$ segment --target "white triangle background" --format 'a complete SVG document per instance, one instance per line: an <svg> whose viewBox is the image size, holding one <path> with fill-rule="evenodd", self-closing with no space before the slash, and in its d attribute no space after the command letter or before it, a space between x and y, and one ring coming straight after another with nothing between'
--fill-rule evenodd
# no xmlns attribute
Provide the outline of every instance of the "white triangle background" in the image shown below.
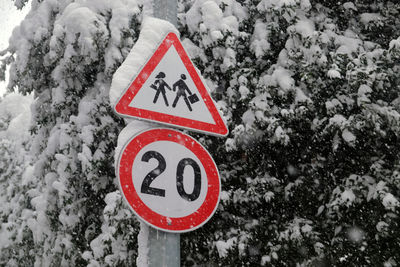
<svg viewBox="0 0 400 267"><path fill-rule="evenodd" d="M174 46L172 45L158 64L129 105L130 107L142 109L166 114L178 117L180 117L212 124L216 124L212 116L187 70ZM180 97L175 108L171 107L176 95L176 91L174 92L166 89L166 95L169 105L166 107L162 94L160 94L155 105L153 101L156 91L149 86L157 79L155 77L162 71L167 76L163 79L171 88L174 83L180 79L181 74L185 74L186 78L185 82L191 92L197 94L199 101L191 105L192 111L189 110L182 96Z"/></svg>

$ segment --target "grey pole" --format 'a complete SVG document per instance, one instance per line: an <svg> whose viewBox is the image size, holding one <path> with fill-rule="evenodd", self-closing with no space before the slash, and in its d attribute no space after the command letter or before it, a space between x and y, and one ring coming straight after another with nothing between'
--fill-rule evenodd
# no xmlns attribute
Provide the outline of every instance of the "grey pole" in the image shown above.
<svg viewBox="0 0 400 267"><path fill-rule="evenodd" d="M149 267L180 267L180 235L178 234L161 231L151 227L149 227L148 242L148 246L149 250L148 255L148 263ZM153 13L154 17L166 20L172 23L177 28L177 0L153 0Z"/></svg>
<svg viewBox="0 0 400 267"><path fill-rule="evenodd" d="M169 21L170 22L176 27L177 27L177 0L153 0L153 13L154 17Z"/></svg>
<svg viewBox="0 0 400 267"><path fill-rule="evenodd" d="M155 229L156 228L149 227L149 235L148 245L149 249L148 256L148 261L149 267L154 267L158 266L167 267L171 267L180 266L180 235L175 233L170 233Z"/></svg>

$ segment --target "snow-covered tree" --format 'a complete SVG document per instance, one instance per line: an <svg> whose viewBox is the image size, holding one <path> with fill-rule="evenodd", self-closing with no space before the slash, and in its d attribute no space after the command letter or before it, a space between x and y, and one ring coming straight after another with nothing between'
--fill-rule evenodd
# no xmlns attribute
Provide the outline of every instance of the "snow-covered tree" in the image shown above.
<svg viewBox="0 0 400 267"><path fill-rule="evenodd" d="M30 165L31 159L28 152L30 147L29 140L30 105L32 101L32 96L24 96L12 93L0 100L0 204L0 241L0 265L5 266L22 266L32 265L32 261L29 255L30 251L34 246L32 234L28 226L28 221L32 216L32 211L30 208L30 197L28 191L34 186L31 178L32 166ZM21 249L14 249L19 246Z"/></svg>
<svg viewBox="0 0 400 267"><path fill-rule="evenodd" d="M391 266L399 263L399 193L400 81L398 77L399 68L400 4L389 1L368 1L346 2L297 0L289 1L272 0L250 1L197 1L192 5L181 5L185 12L181 16L182 30L190 41L192 56L207 79L216 89L213 93L227 117L231 133L224 146L221 140L208 139L206 142L217 158L223 181L222 204L210 224L185 240L192 249L187 255L188 262L208 262L210 257L221 266L261 265L286 266L304 265L321 266L339 265L374 266L380 265Z"/></svg>
<svg viewBox="0 0 400 267"><path fill-rule="evenodd" d="M202 73L231 130L227 139L195 135L214 156L222 177L221 203L214 217L202 228L181 236L182 266L260 266L332 266L394 266L399 263L400 237L399 225L400 171L400 4L395 1L374 1L364 0L349 2L318 0L180 0L178 14L181 38L193 61ZM5 61L11 63L10 86L25 94L33 92L31 139L21 147L30 150L29 160L15 157L1 161L2 166L16 166L11 169L1 168L1 226L0 263L5 265L66 266L135 266L139 224L121 198L114 172L114 151L119 133L125 122L113 114L108 97L112 77L137 40L144 14L151 12L150 1L116 0L80 0L74 1L32 0L32 10L13 34ZM2 153L16 155L10 147L14 144L2 142ZM9 187L17 181L26 181L17 186Z"/></svg>
<svg viewBox="0 0 400 267"><path fill-rule="evenodd" d="M10 242L14 246L9 249L27 251L26 256L36 266L80 266L88 264L95 265L133 265L136 257L136 236L138 231L137 222L127 207L123 206L114 173L113 159L117 136L123 125L122 120L114 116L108 101L108 91L113 73L127 55L138 36L140 30L139 25L142 18L143 3L134 1L33 1L32 9L19 27L14 30L8 50L9 54L6 60L11 63L10 87L16 88L23 93L34 93L35 101L32 107L31 146L30 150L33 158L33 169L31 173L35 186L29 190L29 201L25 203L32 213L27 222L34 242Z"/></svg>

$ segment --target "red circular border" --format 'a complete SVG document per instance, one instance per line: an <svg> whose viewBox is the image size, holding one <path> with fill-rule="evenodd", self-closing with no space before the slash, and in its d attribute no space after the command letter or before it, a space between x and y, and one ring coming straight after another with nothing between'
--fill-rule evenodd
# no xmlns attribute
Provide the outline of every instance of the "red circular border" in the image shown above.
<svg viewBox="0 0 400 267"><path fill-rule="evenodd" d="M220 188L220 180L217 168L211 156L203 146L191 137L178 131L162 128L158 128L142 132L132 138L124 147L119 157L117 169L117 176L119 179L121 189L125 198L136 215L152 226L165 231L174 232L185 232L194 230L206 223L215 211L219 202ZM208 184L207 186L208 190L204 202L196 211L189 215L182 217L167 217L153 211L142 201L137 193L133 184L132 169L133 163L138 153L146 146L156 141L168 141L178 143L184 146L196 155L205 169Z"/></svg>

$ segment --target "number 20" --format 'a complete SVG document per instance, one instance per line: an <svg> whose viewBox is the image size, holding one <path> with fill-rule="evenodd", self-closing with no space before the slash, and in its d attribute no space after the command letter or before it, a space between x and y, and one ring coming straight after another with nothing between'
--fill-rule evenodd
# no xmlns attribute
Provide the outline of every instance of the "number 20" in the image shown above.
<svg viewBox="0 0 400 267"><path fill-rule="evenodd" d="M201 171L199 166L193 159L189 158L184 158L178 162L176 174L176 182L177 190L180 196L184 199L188 201L195 201L199 197L201 188ZM141 188L141 193L164 197L165 197L165 190L163 189L152 187L150 185L159 175L165 171L166 167L166 163L165 159L159 152L153 151L149 151L144 153L141 160L144 162L148 162L152 157L158 161L158 166L146 175L142 183ZM193 191L189 194L185 191L183 183L183 175L185 167L189 165L192 167L194 172L194 184Z"/></svg>

